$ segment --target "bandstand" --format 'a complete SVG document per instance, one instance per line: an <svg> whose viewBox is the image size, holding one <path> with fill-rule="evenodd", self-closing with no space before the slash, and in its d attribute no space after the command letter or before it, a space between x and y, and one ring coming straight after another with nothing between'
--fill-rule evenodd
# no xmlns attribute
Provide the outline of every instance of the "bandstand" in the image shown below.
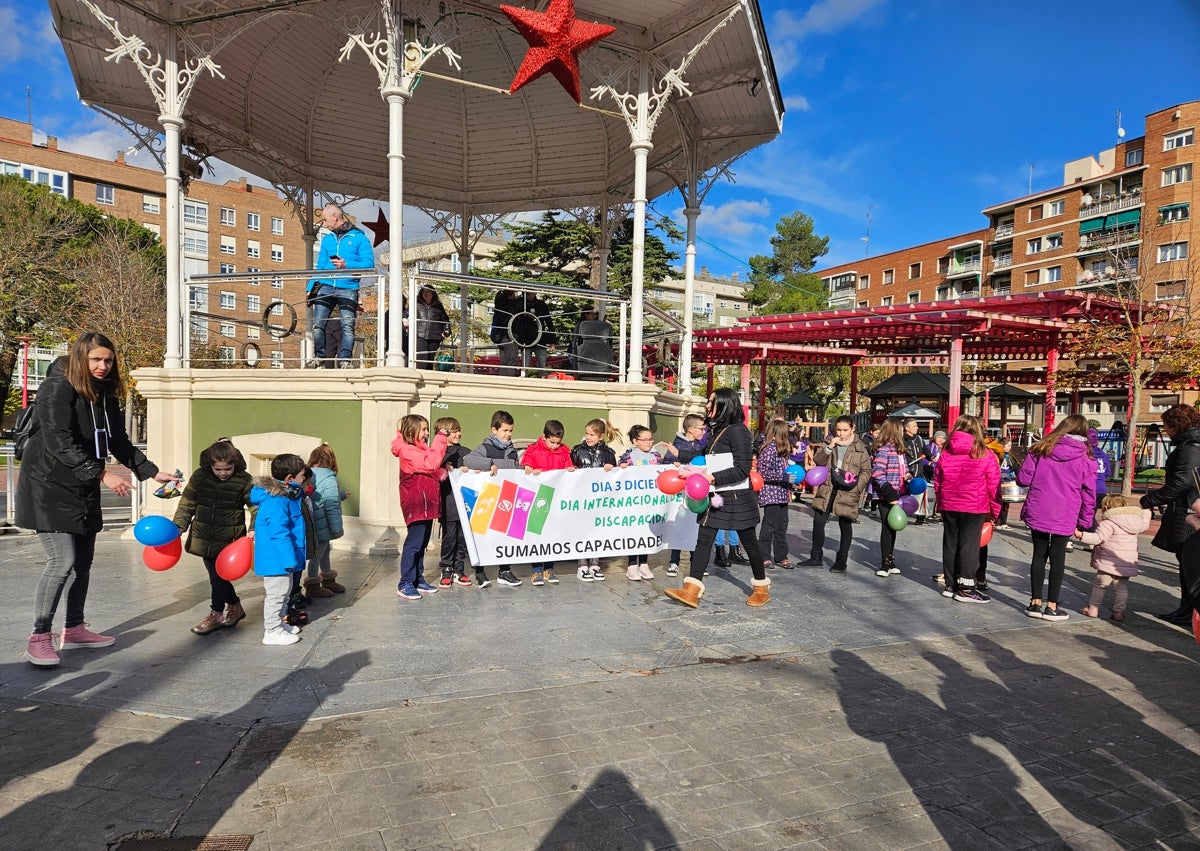
<svg viewBox="0 0 1200 851"><path fill-rule="evenodd" d="M686 221L685 294L678 374L690 376L691 316L697 222L703 199L739 156L779 134L784 108L756 0L554 0L516 15L490 0L52 0L52 15L83 100L129 128L159 157L165 171L167 271L166 353L162 368L137 371L138 391L148 400L149 454L169 467L191 470L200 447L225 434L260 462L284 450L304 455L322 439L335 446L349 500L346 547L383 554L395 552L402 520L396 496L396 466L387 449L399 418L409 412L474 420L482 409L518 408L519 434L540 432L541 419L605 415L619 428L660 416L667 423L697 404L686 385L673 394L646 382L643 358L645 209L648 200L674 189L681 193ZM391 213L377 309L401 303L403 207L422 207L453 241L464 268L477 239L507 214L553 208L566 210L598 226L599 279L603 290L609 239L625 217L634 221L625 372L616 383L565 382L405 369L399 310L388 313L387 347L376 367L347 370L197 370L186 360L187 283L181 269L181 198L185 165L195 156L212 156L271 181L290 203L311 247L316 237L314 211L321 197L387 199Z"/></svg>

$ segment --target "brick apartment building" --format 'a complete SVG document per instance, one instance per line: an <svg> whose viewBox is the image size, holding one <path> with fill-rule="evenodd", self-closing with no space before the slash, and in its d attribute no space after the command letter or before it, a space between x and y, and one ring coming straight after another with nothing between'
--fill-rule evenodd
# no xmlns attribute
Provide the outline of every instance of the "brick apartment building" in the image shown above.
<svg viewBox="0 0 1200 851"><path fill-rule="evenodd" d="M243 275L216 286L192 286L188 295L193 310L213 318L193 317L191 335L193 347L203 346L225 362L237 362L243 358L249 343L260 348L262 360L276 366L296 362L301 352L298 335L275 341L258 327L267 306L278 299L294 306L303 314L305 279L272 276L272 272L309 268L302 227L274 188L253 185L244 178L218 185L197 179L191 180L187 196L182 200L183 276L225 273ZM114 216L133 220L159 235L165 234L164 176L160 170L131 165L120 152L110 161L60 150L56 137L48 137L44 144L35 144L31 124L0 117L0 174L17 174L63 195L97 207Z"/></svg>
<svg viewBox="0 0 1200 851"><path fill-rule="evenodd" d="M1200 236L1191 208L1200 201L1194 176L1197 128L1200 123L1200 100L1173 106L1146 116L1144 136L1125 140L1098 155L1065 163L1063 185L983 209L987 222L983 228L816 272L827 287L830 308L850 308L1063 290L1103 292L1118 282L1139 281L1145 299L1162 301L1183 298L1187 276L1195 286L1200 258L1188 259ZM1081 394L1081 413L1106 425L1127 418L1125 391L1094 391ZM1146 416L1196 394L1150 393ZM1069 400L1059 398L1059 413L1068 413ZM993 406L990 419L999 419L998 408ZM1023 361L1021 369L1038 368Z"/></svg>

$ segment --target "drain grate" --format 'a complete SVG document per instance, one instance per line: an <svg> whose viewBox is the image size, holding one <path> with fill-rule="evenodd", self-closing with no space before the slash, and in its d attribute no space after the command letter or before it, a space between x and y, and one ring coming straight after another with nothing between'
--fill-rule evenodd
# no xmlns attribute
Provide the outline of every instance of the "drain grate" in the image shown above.
<svg viewBox="0 0 1200 851"><path fill-rule="evenodd" d="M163 838L129 838L112 847L112 851L248 851L254 838L252 835L227 835L223 836L206 836Z"/></svg>

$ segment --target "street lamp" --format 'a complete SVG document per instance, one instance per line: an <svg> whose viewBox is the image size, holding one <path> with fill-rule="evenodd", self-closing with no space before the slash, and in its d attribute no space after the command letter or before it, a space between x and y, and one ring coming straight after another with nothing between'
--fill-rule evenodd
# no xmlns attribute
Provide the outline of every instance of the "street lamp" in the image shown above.
<svg viewBox="0 0 1200 851"><path fill-rule="evenodd" d="M12 338L22 344L22 408L28 408L29 361L29 345L32 340L30 336L17 336Z"/></svg>

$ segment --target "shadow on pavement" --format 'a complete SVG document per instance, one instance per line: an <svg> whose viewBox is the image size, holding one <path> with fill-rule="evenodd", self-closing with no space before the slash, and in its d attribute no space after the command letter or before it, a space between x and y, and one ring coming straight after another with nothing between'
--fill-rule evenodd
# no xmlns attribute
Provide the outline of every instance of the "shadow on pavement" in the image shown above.
<svg viewBox="0 0 1200 851"><path fill-rule="evenodd" d="M583 792L583 798L565 811L537 847L538 851L592 851L610 851L614 849L636 849L673 847L677 840L657 810L643 799L623 772L607 767Z"/></svg>

